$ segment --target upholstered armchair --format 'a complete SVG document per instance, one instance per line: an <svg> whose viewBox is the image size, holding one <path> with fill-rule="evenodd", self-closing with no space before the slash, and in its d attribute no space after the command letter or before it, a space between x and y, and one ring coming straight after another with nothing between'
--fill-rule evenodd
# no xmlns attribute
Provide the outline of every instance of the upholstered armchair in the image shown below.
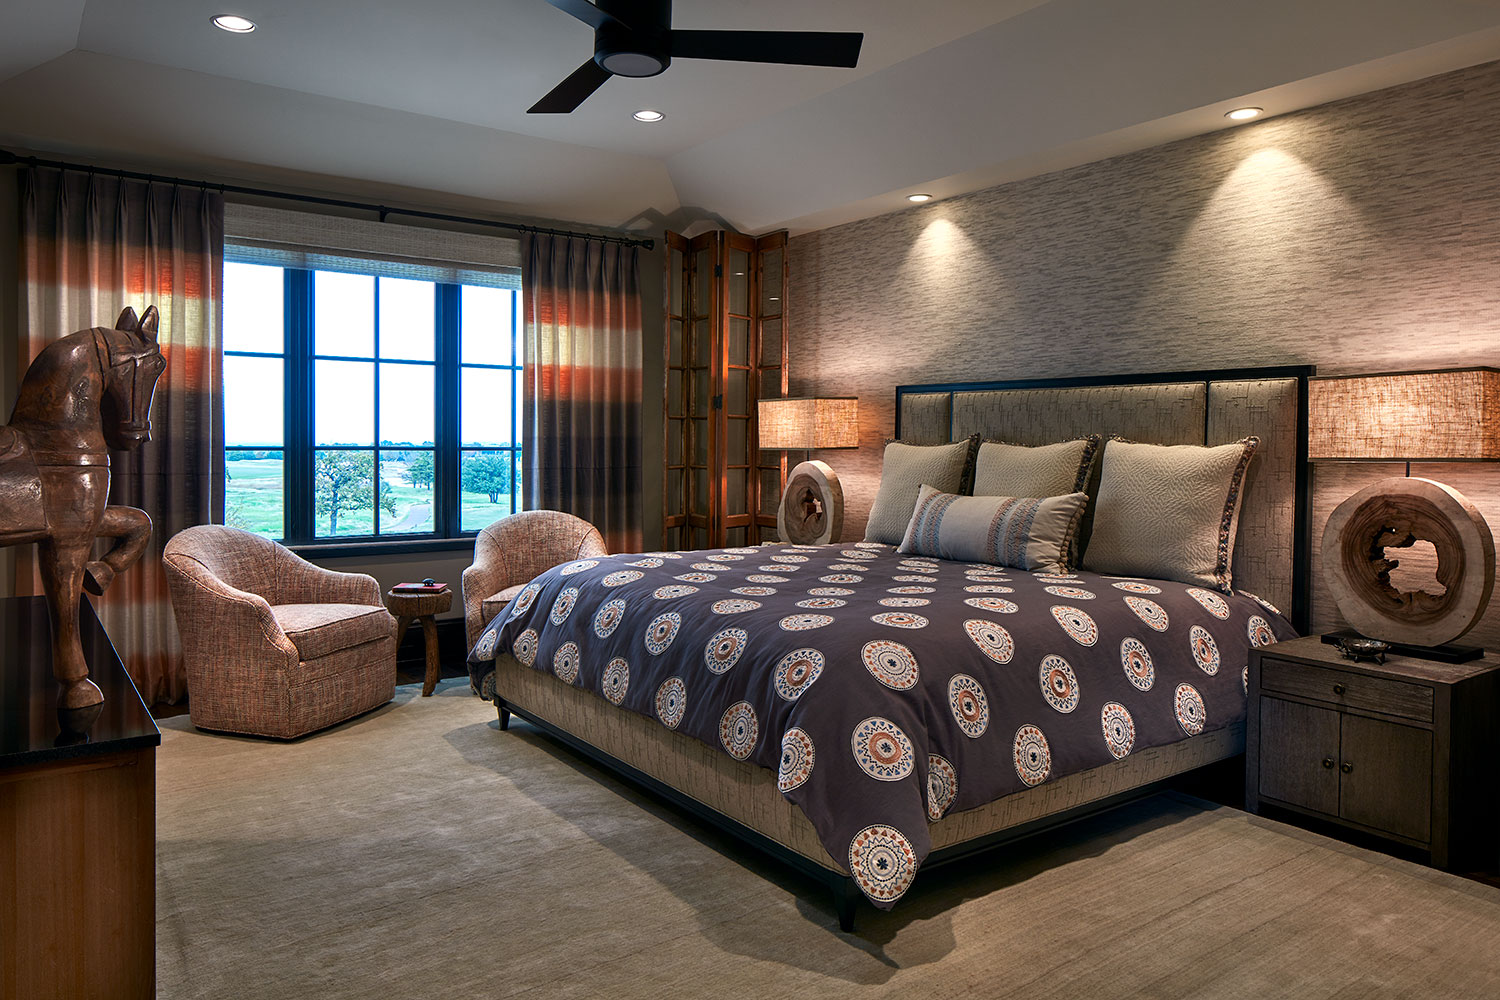
<svg viewBox="0 0 1500 1000"><path fill-rule="evenodd" d="M586 521L567 513L548 510L519 512L500 519L481 530L476 538L473 564L462 575L462 589L468 645L471 649L487 623L514 598L527 583L548 569L577 559L609 555L600 532Z"/></svg>
<svg viewBox="0 0 1500 1000"><path fill-rule="evenodd" d="M395 620L384 607L378 582L370 575L332 572L308 562L272 540L230 527L209 525L186 528L167 543L163 556L173 607L185 653L190 718L200 728L290 739L338 723L383 704L393 697L396 677Z"/></svg>

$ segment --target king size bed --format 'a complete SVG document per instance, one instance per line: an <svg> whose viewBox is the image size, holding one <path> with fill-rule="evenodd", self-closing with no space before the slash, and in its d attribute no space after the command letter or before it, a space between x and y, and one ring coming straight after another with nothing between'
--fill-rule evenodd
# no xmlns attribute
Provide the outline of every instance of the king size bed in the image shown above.
<svg viewBox="0 0 1500 1000"><path fill-rule="evenodd" d="M831 886L840 926L850 930L859 896L887 909L907 890L917 872L1144 793L1169 778L1243 752L1247 652L1305 629L1307 516L1305 367L1028 382L902 386L896 392L896 435L917 458L907 473L930 483L931 460L965 453L962 488L901 483L891 449L866 541L818 547L778 544L696 552L615 555L556 566L527 585L481 634L470 656L471 680L496 703L502 730L513 714ZM1204 535L1207 564L1172 555L1180 541L1171 517L1193 505L1193 488L1129 483L1133 450L1171 470L1216 455L1229 503ZM1048 456L1064 456L1067 484L1019 504L1001 489L1012 467L1039 468Z"/></svg>

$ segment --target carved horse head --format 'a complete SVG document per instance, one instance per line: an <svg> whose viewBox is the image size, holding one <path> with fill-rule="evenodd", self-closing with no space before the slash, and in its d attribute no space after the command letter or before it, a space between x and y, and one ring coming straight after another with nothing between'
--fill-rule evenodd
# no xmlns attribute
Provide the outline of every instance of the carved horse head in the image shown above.
<svg viewBox="0 0 1500 1000"><path fill-rule="evenodd" d="M139 320L131 307L125 307L113 329L97 328L93 330L99 351L101 371L104 379L104 394L101 407L104 436L110 447L116 449L132 449L150 440L150 410L156 384L166 365L157 340L158 310L152 305Z"/></svg>

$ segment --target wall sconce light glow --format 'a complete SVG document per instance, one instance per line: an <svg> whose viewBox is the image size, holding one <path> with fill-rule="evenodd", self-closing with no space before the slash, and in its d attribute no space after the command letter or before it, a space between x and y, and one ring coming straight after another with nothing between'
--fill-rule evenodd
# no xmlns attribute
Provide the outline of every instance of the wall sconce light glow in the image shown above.
<svg viewBox="0 0 1500 1000"><path fill-rule="evenodd" d="M632 117L636 120L641 122L650 123L658 122L664 119L665 115L660 111L648 109L642 109L634 112Z"/></svg>
<svg viewBox="0 0 1500 1000"><path fill-rule="evenodd" d="M922 203L931 200L932 195L927 193L915 193L907 196L907 201L914 203Z"/></svg>
<svg viewBox="0 0 1500 1000"><path fill-rule="evenodd" d="M1252 119L1262 114L1264 109L1257 107L1245 107L1232 110L1226 113L1225 117L1238 121Z"/></svg>
<svg viewBox="0 0 1500 1000"><path fill-rule="evenodd" d="M212 18L212 23L217 27L228 32L239 33L248 33L256 30L256 24L247 18L234 14L221 14Z"/></svg>

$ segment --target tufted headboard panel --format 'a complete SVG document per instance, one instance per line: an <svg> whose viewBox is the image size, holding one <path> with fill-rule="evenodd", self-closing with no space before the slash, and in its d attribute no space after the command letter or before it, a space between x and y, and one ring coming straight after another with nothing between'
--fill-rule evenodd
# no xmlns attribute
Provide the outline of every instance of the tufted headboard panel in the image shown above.
<svg viewBox="0 0 1500 1000"><path fill-rule="evenodd" d="M1289 613L1298 628L1306 630L1308 613L1309 495L1306 455L1306 380L1315 371L1310 365L1275 368L1006 382L900 386L897 390L896 437L914 443L941 443L979 433L983 438L1027 445L1040 445L1093 433L1149 443L1219 445L1254 434L1262 440L1247 479L1234 558L1235 587L1261 596ZM1090 494L1096 496L1100 466L1096 463Z"/></svg>

